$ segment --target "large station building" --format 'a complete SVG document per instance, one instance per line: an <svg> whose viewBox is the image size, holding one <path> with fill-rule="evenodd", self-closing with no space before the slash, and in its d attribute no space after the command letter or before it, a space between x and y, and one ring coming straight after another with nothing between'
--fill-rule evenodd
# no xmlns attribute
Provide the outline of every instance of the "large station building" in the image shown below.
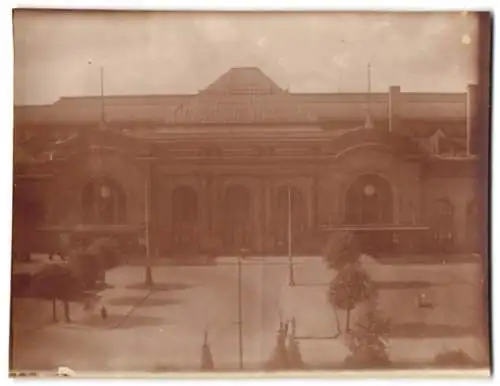
<svg viewBox="0 0 500 386"><path fill-rule="evenodd" d="M15 108L14 217L14 246L23 249L27 244L15 240L47 239L46 233L60 233L63 229L112 233L130 240L146 240L151 252L163 257L215 250L220 254L233 254L245 247L255 254L267 255L286 252L290 233L293 254L318 254L326 234L337 229L348 229L359 233L380 251L419 252L478 252L486 243L484 180L475 139L478 135L477 86L471 85L460 93L408 93L395 86L384 93L301 94L282 89L257 67L232 68L198 93L190 95L149 95L86 97L65 97L48 106L20 106ZM43 249L42 244L32 241L30 249Z"/></svg>

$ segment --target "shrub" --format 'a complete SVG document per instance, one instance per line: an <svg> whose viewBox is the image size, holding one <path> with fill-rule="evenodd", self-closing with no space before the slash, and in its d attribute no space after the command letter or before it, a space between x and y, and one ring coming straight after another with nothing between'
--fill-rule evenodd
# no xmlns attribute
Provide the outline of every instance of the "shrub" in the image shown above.
<svg viewBox="0 0 500 386"><path fill-rule="evenodd" d="M453 350L437 354L434 360L434 364L443 367L471 367L475 366L475 361L466 353L462 350Z"/></svg>
<svg viewBox="0 0 500 386"><path fill-rule="evenodd" d="M296 338L294 334L291 334L288 339L288 346L287 350L288 358L288 369L302 369L306 366L303 361L299 343Z"/></svg>
<svg viewBox="0 0 500 386"><path fill-rule="evenodd" d="M286 345L286 335L284 327L282 323L280 323L280 328L277 333L276 344L271 358L267 364L267 370L283 370L287 369L289 364L288 355L288 351Z"/></svg>
<svg viewBox="0 0 500 386"><path fill-rule="evenodd" d="M201 351L201 369L205 371L209 371L214 370L214 363L210 345L208 342L208 335L206 331L204 334L204 339Z"/></svg>
<svg viewBox="0 0 500 386"><path fill-rule="evenodd" d="M375 291L375 287L371 279L364 269L358 264L347 264L338 273L336 277L331 281L328 294L329 301L333 306L346 311L346 332L349 331L350 323L350 312L361 302L371 299L374 295Z"/></svg>
<svg viewBox="0 0 500 386"><path fill-rule="evenodd" d="M387 341L390 330L390 324L389 320L382 318L376 310L369 312L359 321L349 337L349 348L352 353L345 361L346 366L352 368L381 368L389 366L391 363L387 350Z"/></svg>
<svg viewBox="0 0 500 386"><path fill-rule="evenodd" d="M352 232L340 231L332 234L327 240L323 253L324 258L329 267L338 271L342 269L345 265L357 262L360 256L360 250L357 238Z"/></svg>
<svg viewBox="0 0 500 386"><path fill-rule="evenodd" d="M95 256L99 261L100 268L105 270L113 268L117 266L120 262L120 256L119 245L117 241L113 238L109 237L99 237L92 241L86 249L87 254Z"/></svg>

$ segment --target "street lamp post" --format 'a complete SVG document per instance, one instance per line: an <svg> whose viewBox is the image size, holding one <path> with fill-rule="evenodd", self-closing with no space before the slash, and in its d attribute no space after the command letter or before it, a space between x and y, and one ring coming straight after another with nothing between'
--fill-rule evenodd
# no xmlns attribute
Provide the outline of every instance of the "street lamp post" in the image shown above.
<svg viewBox="0 0 500 386"><path fill-rule="evenodd" d="M146 261L145 282L146 286L152 286L153 283L151 266L150 235L150 172L150 166L148 163L147 168L148 168L147 173L145 180L144 192L145 200L144 198L145 206L144 210L145 216L145 241L146 257Z"/></svg>
<svg viewBox="0 0 500 386"><path fill-rule="evenodd" d="M238 332L239 354L239 367L241 371L244 365L243 362L243 315L242 292L242 258L246 256L247 252L246 248L242 248L238 257L237 263L238 271Z"/></svg>
<svg viewBox="0 0 500 386"><path fill-rule="evenodd" d="M100 115L101 123L104 124L105 120L105 110L104 89L104 68L101 64L99 67L100 75L100 105L101 103L100 110ZM92 60L89 60L87 64L92 65Z"/></svg>
<svg viewBox="0 0 500 386"><path fill-rule="evenodd" d="M289 286L295 286L294 271L292 253L292 198L291 189L289 186L288 191L288 249L289 271Z"/></svg>

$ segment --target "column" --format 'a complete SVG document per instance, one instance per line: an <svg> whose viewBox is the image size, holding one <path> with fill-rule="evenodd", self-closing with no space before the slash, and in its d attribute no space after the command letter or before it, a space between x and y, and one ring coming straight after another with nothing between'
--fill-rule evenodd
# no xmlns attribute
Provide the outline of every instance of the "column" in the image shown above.
<svg viewBox="0 0 500 386"><path fill-rule="evenodd" d="M252 228L252 244L251 249L254 249L257 253L261 253L263 249L265 234L265 228L264 230L265 222L263 221L264 197L262 188L262 184L256 179L252 179L252 187L250 192L251 196L251 200L253 201L251 209L255 211L253 218L254 222Z"/></svg>
<svg viewBox="0 0 500 386"><path fill-rule="evenodd" d="M316 176L313 176L313 180L311 190L312 206L311 211L312 209L312 224L311 229L314 233L317 230L318 226L318 191L319 185L318 180L318 176L314 175Z"/></svg>
<svg viewBox="0 0 500 386"><path fill-rule="evenodd" d="M389 128L388 128L390 132L397 132L398 128L398 111L401 88L398 86L390 86L389 91L389 101L388 105L389 111Z"/></svg>
<svg viewBox="0 0 500 386"><path fill-rule="evenodd" d="M220 223L221 198L222 190L222 186L220 176L212 176L211 191L210 199L211 213L210 219L211 219L210 229L211 229L212 242L219 247L222 245L222 237Z"/></svg>
<svg viewBox="0 0 500 386"><path fill-rule="evenodd" d="M474 142L477 129L476 130L477 109L477 85L471 84L467 86L466 112L466 148L468 156L475 153L477 149L475 149Z"/></svg>
<svg viewBox="0 0 500 386"><path fill-rule="evenodd" d="M200 199L201 219L199 226L200 235L200 241L201 247L204 251L209 246L211 237L211 175L205 175L201 177L201 195Z"/></svg>
<svg viewBox="0 0 500 386"><path fill-rule="evenodd" d="M271 194L271 178L266 176L262 179L263 214L263 249L265 253L269 253L272 249L273 241L271 218L272 213Z"/></svg>

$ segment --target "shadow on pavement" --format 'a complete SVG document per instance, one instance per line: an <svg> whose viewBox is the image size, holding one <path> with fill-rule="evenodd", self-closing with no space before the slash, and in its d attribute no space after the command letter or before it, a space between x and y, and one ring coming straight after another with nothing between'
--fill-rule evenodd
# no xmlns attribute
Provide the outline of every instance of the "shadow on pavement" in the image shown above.
<svg viewBox="0 0 500 386"><path fill-rule="evenodd" d="M457 337L475 335L478 333L478 329L471 326L463 326L440 324L410 323L399 323L391 325L390 338L436 338Z"/></svg>
<svg viewBox="0 0 500 386"><path fill-rule="evenodd" d="M377 289L386 290L397 290L418 289L422 289L431 287L431 283L426 281L375 281L375 285Z"/></svg>
<svg viewBox="0 0 500 386"><path fill-rule="evenodd" d="M99 327L109 329L133 329L138 327L153 326L158 326L168 324L163 318L150 316L130 315L127 317L121 314L111 314L104 320L98 315L92 315L85 319L79 321L78 324L87 327Z"/></svg>
<svg viewBox="0 0 500 386"><path fill-rule="evenodd" d="M181 301L176 299L169 299L147 298L145 300L143 296L125 296L111 299L107 301L107 304L115 306L126 306L145 307L164 306L181 304Z"/></svg>
<svg viewBox="0 0 500 386"><path fill-rule="evenodd" d="M166 291L183 290L187 289L192 288L192 285L187 284L183 283L154 283L153 285L149 286L143 283L136 283L138 284L134 284L126 286L127 289L139 289L157 291Z"/></svg>

